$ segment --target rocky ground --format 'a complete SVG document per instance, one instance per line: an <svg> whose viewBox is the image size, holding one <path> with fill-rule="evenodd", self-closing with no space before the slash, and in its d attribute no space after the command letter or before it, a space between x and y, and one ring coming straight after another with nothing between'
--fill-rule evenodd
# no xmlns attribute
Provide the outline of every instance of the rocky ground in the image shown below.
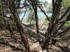
<svg viewBox="0 0 70 52"><path fill-rule="evenodd" d="M0 52L26 52L24 50L26 49L24 48L20 39L19 33L15 31L13 32L15 36L15 38L19 41L15 41L11 36L9 31L7 30L0 30ZM37 40L40 39L40 40L44 39L44 33L46 32L47 26L46 28L44 24L43 26L45 27L40 28L40 32L43 32L39 34L40 36L39 38L35 32L35 28L34 30L30 28L26 27L24 27L27 32L27 33L29 36L31 42L30 45L31 49L33 50L33 49L38 51L39 52L48 52L46 50L42 50L41 46ZM62 39L58 37L59 41L57 42L55 42L57 43L49 46L50 52L70 52L70 33L69 31L66 35L66 36L62 37ZM23 51L19 51L23 49L24 49ZM67 36L67 38L65 37Z"/></svg>

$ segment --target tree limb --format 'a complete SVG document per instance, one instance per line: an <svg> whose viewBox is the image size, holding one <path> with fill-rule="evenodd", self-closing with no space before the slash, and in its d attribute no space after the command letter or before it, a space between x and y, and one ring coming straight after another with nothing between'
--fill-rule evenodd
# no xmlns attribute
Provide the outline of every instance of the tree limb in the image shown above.
<svg viewBox="0 0 70 52"><path fill-rule="evenodd" d="M38 6L42 12L43 12L46 17L48 21L50 20L45 11L39 6Z"/></svg>

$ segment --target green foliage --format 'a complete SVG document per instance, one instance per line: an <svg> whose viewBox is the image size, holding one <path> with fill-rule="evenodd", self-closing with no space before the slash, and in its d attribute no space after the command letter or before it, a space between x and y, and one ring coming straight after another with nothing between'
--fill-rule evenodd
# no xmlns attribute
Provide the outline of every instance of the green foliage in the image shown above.
<svg viewBox="0 0 70 52"><path fill-rule="evenodd" d="M1 7L0 10L1 12Z"/></svg>
<svg viewBox="0 0 70 52"><path fill-rule="evenodd" d="M65 24L65 26L70 26L70 21L67 21Z"/></svg>
<svg viewBox="0 0 70 52"><path fill-rule="evenodd" d="M70 7L70 0L63 0L63 3L64 7Z"/></svg>

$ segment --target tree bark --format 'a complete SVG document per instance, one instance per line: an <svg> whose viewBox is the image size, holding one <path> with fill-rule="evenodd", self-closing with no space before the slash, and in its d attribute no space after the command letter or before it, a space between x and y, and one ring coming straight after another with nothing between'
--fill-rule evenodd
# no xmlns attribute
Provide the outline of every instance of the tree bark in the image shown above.
<svg viewBox="0 0 70 52"><path fill-rule="evenodd" d="M30 51L29 44L28 37L25 32L23 26L20 21L17 11L16 11L14 2L13 1L15 0L8 0L9 8L12 14L13 14L13 18L16 23L16 25L20 33L21 39L21 40L24 44L25 47L28 52Z"/></svg>
<svg viewBox="0 0 70 52"><path fill-rule="evenodd" d="M39 33L39 29L38 20L37 9L37 7L35 7L34 12L35 12L35 16L36 24L36 29L37 33Z"/></svg>
<svg viewBox="0 0 70 52"><path fill-rule="evenodd" d="M47 52L49 52L49 43L51 39L51 36L55 35L54 32L56 32L57 28L58 30L58 25L55 24L56 22L59 18L60 14L61 4L62 0L55 0L57 1L53 0L52 0L52 4L53 10L52 8L53 13L52 11L52 17L48 25L47 33L46 38L44 42L43 49L47 49Z"/></svg>

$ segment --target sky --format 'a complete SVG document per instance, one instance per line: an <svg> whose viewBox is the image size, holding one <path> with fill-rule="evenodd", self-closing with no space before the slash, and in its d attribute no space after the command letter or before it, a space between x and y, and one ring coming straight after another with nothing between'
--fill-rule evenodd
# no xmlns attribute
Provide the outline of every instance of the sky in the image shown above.
<svg viewBox="0 0 70 52"><path fill-rule="evenodd" d="M49 3L53 2L51 1L53 0L39 0L43 2L47 1ZM24 1L25 0L21 0L21 8L22 6L22 5Z"/></svg>
<svg viewBox="0 0 70 52"><path fill-rule="evenodd" d="M47 1L48 3L51 3L52 2L52 0L39 0L43 2ZM38 14L39 17L45 17L43 13L40 13ZM24 15L24 13L21 14L19 15L20 16L21 20ZM51 13L47 15L50 16L53 15ZM23 3L24 0L21 0L21 4ZM24 18L27 17L27 14L29 14L27 13L26 16ZM21 5L22 6L22 5Z"/></svg>
<svg viewBox="0 0 70 52"><path fill-rule="evenodd" d="M53 1L51 0L39 0L41 1L45 2L43 1L48 1L50 3Z"/></svg>
<svg viewBox="0 0 70 52"><path fill-rule="evenodd" d="M47 1L50 3L53 1L51 0L39 0L44 2ZM22 4L24 0L21 0L21 2Z"/></svg>

